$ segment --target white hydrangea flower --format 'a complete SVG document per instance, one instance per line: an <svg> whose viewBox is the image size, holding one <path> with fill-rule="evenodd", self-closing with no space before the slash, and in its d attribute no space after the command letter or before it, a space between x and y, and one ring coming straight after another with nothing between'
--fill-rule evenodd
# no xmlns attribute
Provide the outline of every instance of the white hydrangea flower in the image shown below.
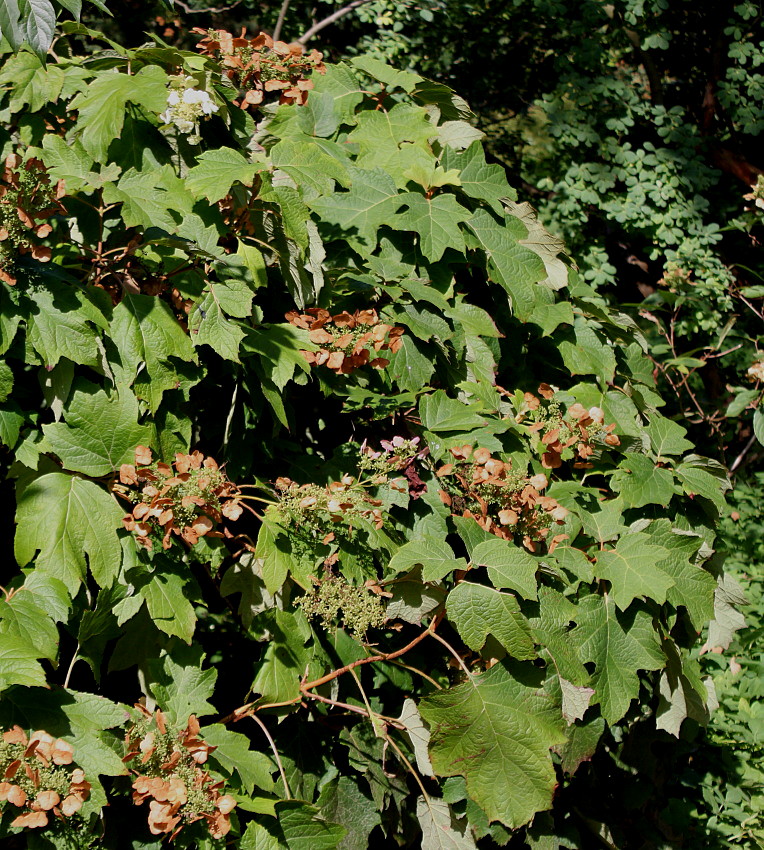
<svg viewBox="0 0 764 850"><path fill-rule="evenodd" d="M218 111L218 107L213 101L208 92L195 88L195 80L191 77L181 75L171 79L170 88L167 98L167 108L158 116L165 125L174 125L176 131L187 136L188 143L194 145L199 144L201 140L199 133L199 120L208 117Z"/></svg>

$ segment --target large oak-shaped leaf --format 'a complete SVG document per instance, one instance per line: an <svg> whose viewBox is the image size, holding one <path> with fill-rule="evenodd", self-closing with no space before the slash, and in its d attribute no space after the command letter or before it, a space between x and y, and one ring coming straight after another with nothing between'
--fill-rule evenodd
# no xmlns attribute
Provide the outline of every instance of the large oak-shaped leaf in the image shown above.
<svg viewBox="0 0 764 850"><path fill-rule="evenodd" d="M461 582L448 594L447 609L449 618L467 645L476 652L482 648L490 634L500 642L512 657L522 660L534 658L536 654L529 624L522 614L514 596L485 586L468 582Z"/></svg>
<svg viewBox="0 0 764 850"><path fill-rule="evenodd" d="M431 730L430 755L436 775L445 776L463 775L466 779L468 794L486 813L491 821L499 820L514 829L526 823L539 811L549 808L556 780L550 749L565 742L559 706L540 687L542 673L534 668L527 669L501 662L457 687L435 693L421 702L420 711Z"/></svg>
<svg viewBox="0 0 764 850"><path fill-rule="evenodd" d="M126 463L133 461L135 447L150 442L151 432L147 426L138 424L139 408L137 400L130 390L124 387L110 395L89 382L82 382L72 395L65 409L65 423L59 422L42 426L48 445L59 457L67 469L95 477L108 474Z"/></svg>
<svg viewBox="0 0 764 850"><path fill-rule="evenodd" d="M631 701L639 695L638 671L660 669L666 663L650 614L634 608L624 614L618 612L613 597L592 595L584 598L579 605L576 617L578 625L572 632L572 639L580 642L581 659L597 665L591 680L596 690L591 704L600 704L603 717L611 724L621 719L628 709Z"/></svg>
<svg viewBox="0 0 764 850"><path fill-rule="evenodd" d="M70 593L74 596L86 574L88 562L94 578L101 587L109 586L118 572L122 553L117 531L121 524L123 512L114 500L101 488L92 482L55 471L35 479L22 492L18 500L15 554L19 565L23 567L31 561L39 550L35 567L63 581Z"/></svg>

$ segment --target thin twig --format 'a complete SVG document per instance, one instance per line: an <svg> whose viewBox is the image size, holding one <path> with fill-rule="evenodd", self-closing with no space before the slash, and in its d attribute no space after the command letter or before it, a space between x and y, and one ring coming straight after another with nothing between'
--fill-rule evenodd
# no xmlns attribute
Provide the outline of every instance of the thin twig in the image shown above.
<svg viewBox="0 0 764 850"><path fill-rule="evenodd" d="M220 7L208 7L199 9L193 8L181 0L174 0L174 5L178 7L188 14L219 14L223 12L229 11L237 7L243 0L237 0L228 6Z"/></svg>
<svg viewBox="0 0 764 850"><path fill-rule="evenodd" d="M444 689L441 684L418 668L396 659L389 662L394 665L410 671L417 674L431 683L436 689L440 690Z"/></svg>
<svg viewBox="0 0 764 850"><path fill-rule="evenodd" d="M290 2L290 0L283 0L272 36L274 41L278 41L280 37L284 21Z"/></svg>
<svg viewBox="0 0 764 850"><path fill-rule="evenodd" d="M63 685L64 688L67 688L69 684L70 678L72 674L74 666L77 660L79 660L79 655L80 643L78 642L75 652L72 658L67 671Z"/></svg>
<svg viewBox="0 0 764 850"><path fill-rule="evenodd" d="M297 39L297 43L304 45L316 34L351 12L357 8L370 2L374 2L374 0L352 0L352 2L336 11L312 26Z"/></svg>
<svg viewBox="0 0 764 850"><path fill-rule="evenodd" d="M443 638L439 635L431 631L431 636L441 643L452 655L466 674L470 677L472 676L471 672L454 648Z"/></svg>
<svg viewBox="0 0 764 850"><path fill-rule="evenodd" d="M756 435L753 434L741 452L735 459L730 467L730 474L734 473L741 464L748 453L756 441Z"/></svg>
<svg viewBox="0 0 764 850"><path fill-rule="evenodd" d="M387 743L391 746L412 775L417 783L422 793L424 799L429 809L431 810L430 798L419 775L403 752L389 734L386 738Z"/></svg>
<svg viewBox="0 0 764 850"><path fill-rule="evenodd" d="M266 726L255 713L249 715L261 728L268 740L275 757L283 784L285 789L286 799L292 799L292 795L287 780L283 765L274 741Z"/></svg>
<svg viewBox="0 0 764 850"><path fill-rule="evenodd" d="M371 717L370 712L360 706L356 706L327 698L315 693L303 691L303 696L307 698L314 699L325 704L359 714L370 719ZM392 718L372 712L373 716L398 729L404 731L407 727L395 718Z"/></svg>

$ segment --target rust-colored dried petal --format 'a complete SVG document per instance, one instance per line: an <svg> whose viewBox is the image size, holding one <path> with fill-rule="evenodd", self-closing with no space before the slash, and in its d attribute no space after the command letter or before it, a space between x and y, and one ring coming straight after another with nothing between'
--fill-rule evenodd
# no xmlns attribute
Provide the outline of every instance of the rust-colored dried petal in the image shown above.
<svg viewBox="0 0 764 850"><path fill-rule="evenodd" d="M40 828L45 827L48 823L48 819L47 814L43 811L35 811L24 814L18 816L11 822L10 826L14 828Z"/></svg>
<svg viewBox="0 0 764 850"><path fill-rule="evenodd" d="M21 807L25 805L27 801L27 794L22 788L17 785L12 785L8 791L6 798L8 802L18 807Z"/></svg>
<svg viewBox="0 0 764 850"><path fill-rule="evenodd" d="M52 752L52 761L58 765L65 765L73 762L74 748L68 743L61 739L56 739Z"/></svg>
<svg viewBox="0 0 764 850"><path fill-rule="evenodd" d="M135 450L135 460L137 465L145 466L151 464L153 455L152 456L152 451L148 446L138 445Z"/></svg>
<svg viewBox="0 0 764 850"><path fill-rule="evenodd" d="M73 794L69 794L63 801L60 808L63 814L68 817L71 816L81 809L83 801Z"/></svg>
<svg viewBox="0 0 764 850"><path fill-rule="evenodd" d="M21 726L15 725L8 730L4 732L2 736L5 743L21 744L26 747L28 741L27 737Z"/></svg>
<svg viewBox="0 0 764 850"><path fill-rule="evenodd" d="M47 811L51 809L60 802L60 796L55 790L47 790L39 793L35 800L36 805L42 810Z"/></svg>

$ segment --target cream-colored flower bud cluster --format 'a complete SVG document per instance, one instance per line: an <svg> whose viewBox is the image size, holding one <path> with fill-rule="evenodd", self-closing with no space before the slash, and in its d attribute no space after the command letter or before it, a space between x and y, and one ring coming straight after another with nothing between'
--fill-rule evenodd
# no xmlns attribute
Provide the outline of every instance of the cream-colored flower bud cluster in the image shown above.
<svg viewBox="0 0 764 850"><path fill-rule="evenodd" d="M199 133L199 122L218 111L218 107L213 101L208 92L195 88L196 82L194 78L183 75L171 77L167 100L167 108L158 116L165 124L174 126L178 132L186 135L189 144L198 145L201 140Z"/></svg>

